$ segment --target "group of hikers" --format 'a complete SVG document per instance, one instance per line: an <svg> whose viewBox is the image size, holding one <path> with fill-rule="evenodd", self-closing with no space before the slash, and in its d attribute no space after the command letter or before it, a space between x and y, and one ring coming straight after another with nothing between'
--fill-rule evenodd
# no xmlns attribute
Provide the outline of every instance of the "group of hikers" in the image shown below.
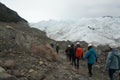
<svg viewBox="0 0 120 80"><path fill-rule="evenodd" d="M81 46L79 42L77 42L76 45L72 44L69 44L65 50L66 56L67 61L70 61L70 64L74 65L77 70L79 69L79 61L82 60L87 59L87 63L88 69L89 77L92 77L93 73L92 72L92 67L94 63L98 61L98 55L95 50L92 44L88 44L87 50L88 51L84 52L82 47ZM106 59L106 61L105 70L108 71L109 76L110 80L115 80L113 76L116 71L119 70L120 70L120 55L119 51L110 47L109 46L108 55ZM120 78L120 73L119 76Z"/></svg>
<svg viewBox="0 0 120 80"><path fill-rule="evenodd" d="M58 55L60 48L60 47L58 43L55 44L51 42L50 44L53 49L54 47Z"/></svg>
<svg viewBox="0 0 120 80"><path fill-rule="evenodd" d="M92 75L92 66L95 62L98 56L97 55L94 49L90 43L88 46L88 50L83 56L83 50L79 42L78 41L75 47L74 44L68 45L68 46L65 51L66 53L66 57L68 61L70 61L71 64L74 65L77 70L79 69L79 63L80 59L85 59L86 58L88 62L88 70L90 78Z"/></svg>

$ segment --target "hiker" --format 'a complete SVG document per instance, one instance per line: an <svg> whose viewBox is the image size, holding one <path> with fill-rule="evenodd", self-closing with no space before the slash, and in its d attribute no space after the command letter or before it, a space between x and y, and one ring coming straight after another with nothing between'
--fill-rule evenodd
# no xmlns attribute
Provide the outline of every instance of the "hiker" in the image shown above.
<svg viewBox="0 0 120 80"><path fill-rule="evenodd" d="M109 47L109 51L107 56L105 69L108 71L109 76L110 80L115 80L113 77L113 76L117 69L118 71L120 68L119 64L120 66L120 61L119 63L120 59L119 61L120 55L117 50L113 49L114 48Z"/></svg>
<svg viewBox="0 0 120 80"><path fill-rule="evenodd" d="M75 63L75 49L74 44L71 44L70 52L71 64L74 65Z"/></svg>
<svg viewBox="0 0 120 80"><path fill-rule="evenodd" d="M83 51L78 41L75 49L75 67L78 71L79 67L79 61L82 57L83 55Z"/></svg>
<svg viewBox="0 0 120 80"><path fill-rule="evenodd" d="M96 52L93 47L92 44L89 44L88 47L88 49L83 56L84 59L87 59L87 62L88 66L87 64L88 68L89 77L92 77L93 73L92 72L92 67L96 60L97 63L97 56Z"/></svg>
<svg viewBox="0 0 120 80"><path fill-rule="evenodd" d="M58 43L56 45L56 49L57 55L59 52L60 47Z"/></svg>
<svg viewBox="0 0 120 80"><path fill-rule="evenodd" d="M66 60L69 61L70 61L70 53L71 45L68 45L65 51L66 53Z"/></svg>
<svg viewBox="0 0 120 80"><path fill-rule="evenodd" d="M50 44L53 49L54 47L54 43L51 42Z"/></svg>

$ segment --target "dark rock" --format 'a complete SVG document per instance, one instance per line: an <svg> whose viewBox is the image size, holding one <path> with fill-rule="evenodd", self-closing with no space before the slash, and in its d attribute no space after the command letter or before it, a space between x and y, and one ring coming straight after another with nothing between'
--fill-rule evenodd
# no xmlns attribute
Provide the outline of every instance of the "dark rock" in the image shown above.
<svg viewBox="0 0 120 80"><path fill-rule="evenodd" d="M3 22L15 22L15 23L20 21L27 22L26 20L22 18L14 11L6 7L4 4L0 3L0 21Z"/></svg>

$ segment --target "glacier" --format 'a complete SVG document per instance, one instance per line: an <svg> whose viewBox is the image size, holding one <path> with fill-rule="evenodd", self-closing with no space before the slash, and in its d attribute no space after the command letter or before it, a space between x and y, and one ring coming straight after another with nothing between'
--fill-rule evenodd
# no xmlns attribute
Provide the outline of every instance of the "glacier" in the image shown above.
<svg viewBox="0 0 120 80"><path fill-rule="evenodd" d="M35 23L31 23L30 26L33 27L34 27L46 32L46 34L49 38L59 41L65 41L69 40L73 42L76 41L87 41L85 42L90 43L94 45L106 45L119 46L120 44L120 17L99 17L95 18L82 18L75 20L58 20L60 21L54 20L42 21Z"/></svg>

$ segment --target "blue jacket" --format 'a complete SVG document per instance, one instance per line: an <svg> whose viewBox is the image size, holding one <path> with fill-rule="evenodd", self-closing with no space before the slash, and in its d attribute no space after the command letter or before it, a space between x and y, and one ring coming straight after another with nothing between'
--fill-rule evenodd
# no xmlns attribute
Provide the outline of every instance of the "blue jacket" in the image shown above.
<svg viewBox="0 0 120 80"><path fill-rule="evenodd" d="M97 56L98 58L96 51L95 52L94 48L92 48L88 50L83 56L84 60L86 58L88 63L90 64L94 64L96 60Z"/></svg>
<svg viewBox="0 0 120 80"><path fill-rule="evenodd" d="M120 53L116 52L114 52L113 50L109 52L106 60L106 65L105 66L106 70L111 69L115 69L115 70L119 69L119 62L118 57L120 57Z"/></svg>

